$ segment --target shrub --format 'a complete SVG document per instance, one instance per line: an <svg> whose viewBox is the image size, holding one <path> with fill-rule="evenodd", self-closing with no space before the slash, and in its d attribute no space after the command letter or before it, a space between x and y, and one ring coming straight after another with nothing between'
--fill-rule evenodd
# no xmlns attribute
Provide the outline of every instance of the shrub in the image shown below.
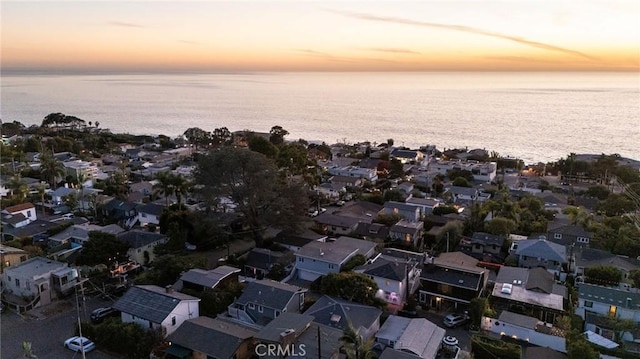
<svg viewBox="0 0 640 359"><path fill-rule="evenodd" d="M473 335L471 339L472 351L476 359L493 359L497 358L506 359L520 359L522 355L522 350L520 346L516 344L477 335Z"/></svg>

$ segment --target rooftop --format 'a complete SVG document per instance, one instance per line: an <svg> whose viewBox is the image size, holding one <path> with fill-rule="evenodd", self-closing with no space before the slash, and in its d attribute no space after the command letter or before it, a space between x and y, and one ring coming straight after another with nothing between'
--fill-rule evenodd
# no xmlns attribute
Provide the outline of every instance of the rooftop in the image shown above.
<svg viewBox="0 0 640 359"><path fill-rule="evenodd" d="M113 308L118 310L155 323L161 323L175 308L182 300L194 301L200 301L200 299L181 293L173 291L169 292L164 288L153 285L138 285L131 288L117 301L113 304Z"/></svg>
<svg viewBox="0 0 640 359"><path fill-rule="evenodd" d="M495 297L518 302L556 310L559 311L564 311L563 302L564 297L562 295L551 293L551 294L528 290L524 287L516 285L511 287L511 291L510 294L503 293L503 283L495 283L492 294Z"/></svg>
<svg viewBox="0 0 640 359"><path fill-rule="evenodd" d="M629 308L633 310L640 310L640 290L636 288L629 288L625 289L614 287L608 287L584 283L581 283L578 288L579 297L586 300L609 304L616 305L622 308Z"/></svg>
<svg viewBox="0 0 640 359"><path fill-rule="evenodd" d="M342 330L344 330L350 323L357 331L360 327L369 328L378 319L382 313L380 309L324 295L317 300L304 314L314 316L314 322Z"/></svg>
<svg viewBox="0 0 640 359"><path fill-rule="evenodd" d="M171 343L196 351L204 353L209 357L231 358L243 341L255 335L256 331L250 328L229 322L207 317L199 317L183 322L178 329L167 338Z"/></svg>
<svg viewBox="0 0 640 359"><path fill-rule="evenodd" d="M413 319L390 315L385 322L376 335L377 338L385 338L396 342L396 349L404 351L408 351L422 358L435 358L446 332L446 331L433 323L423 318L419 318Z"/></svg>
<svg viewBox="0 0 640 359"><path fill-rule="evenodd" d="M295 255L337 264L341 264L355 254L366 254L375 248L376 243L374 242L348 237L342 236L333 241L323 242L311 242L301 248Z"/></svg>
<svg viewBox="0 0 640 359"><path fill-rule="evenodd" d="M254 303L266 306L270 308L279 309L285 308L286 306L296 293L308 291L306 289L280 282L269 280L259 280L257 281L248 283L245 287L241 296L236 301L236 303L244 304L249 303Z"/></svg>
<svg viewBox="0 0 640 359"><path fill-rule="evenodd" d="M216 268L211 270L205 270L197 268L191 269L182 275L180 278L183 282L187 282L196 284L205 287L210 288L214 288L220 281L229 276L235 273L239 273L240 269L234 267L226 266L220 266Z"/></svg>
<svg viewBox="0 0 640 359"><path fill-rule="evenodd" d="M8 267L4 269L7 275L18 276L10 273L20 273L20 277L31 278L54 272L60 269L67 267L66 263L56 261L42 257L34 257L23 262L17 265Z"/></svg>

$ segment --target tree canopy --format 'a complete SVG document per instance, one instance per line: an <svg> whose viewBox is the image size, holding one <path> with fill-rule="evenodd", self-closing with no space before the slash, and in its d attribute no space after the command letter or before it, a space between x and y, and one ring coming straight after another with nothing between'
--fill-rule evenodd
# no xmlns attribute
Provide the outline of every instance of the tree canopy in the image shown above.
<svg viewBox="0 0 640 359"><path fill-rule="evenodd" d="M80 253L77 258L77 264L82 265L87 265L92 266L102 264L107 265L111 263L124 261L128 259L127 250L128 252L129 245L112 234L95 231L91 231L89 234L89 240L84 244Z"/></svg>
<svg viewBox="0 0 640 359"><path fill-rule="evenodd" d="M217 208L222 200L233 204L235 212L242 214L246 223L253 233L256 240L261 243L263 230L269 225L274 225L284 229L298 230L300 225L306 218L306 212L308 208L308 198L306 190L300 184L292 183L281 176L274 162L259 153L242 149L225 147L217 151L211 152L199 160L195 175L195 181L198 186L203 197L211 207Z"/></svg>
<svg viewBox="0 0 640 359"><path fill-rule="evenodd" d="M342 272L338 273L331 273L321 278L321 292L327 295L338 296L344 299L368 305L379 307L383 307L387 304L383 300L375 296L378 286L375 281L364 274L352 272Z"/></svg>

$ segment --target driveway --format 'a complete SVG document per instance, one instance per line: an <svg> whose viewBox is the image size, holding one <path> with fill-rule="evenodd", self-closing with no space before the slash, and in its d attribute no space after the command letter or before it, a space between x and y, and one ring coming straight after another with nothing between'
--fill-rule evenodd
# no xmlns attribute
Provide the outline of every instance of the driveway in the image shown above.
<svg viewBox="0 0 640 359"><path fill-rule="evenodd" d="M471 334L466 328L466 326L462 326L455 328L448 328L443 325L443 320L445 316L450 313L430 311L418 310L419 317L425 318L440 327L446 330L446 336L452 336L457 338L459 342L458 346L464 351L469 352L471 351Z"/></svg>

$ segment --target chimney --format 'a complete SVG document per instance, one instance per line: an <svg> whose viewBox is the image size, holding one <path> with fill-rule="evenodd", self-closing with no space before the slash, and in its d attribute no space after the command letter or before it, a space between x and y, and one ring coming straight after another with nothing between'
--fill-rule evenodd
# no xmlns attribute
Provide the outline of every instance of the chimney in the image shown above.
<svg viewBox="0 0 640 359"><path fill-rule="evenodd" d="M171 285L167 285L165 288L165 292L168 293L173 293L174 291Z"/></svg>
<svg viewBox="0 0 640 359"><path fill-rule="evenodd" d="M296 336L296 332L295 329L288 329L280 333L280 342L284 347L291 345L295 343Z"/></svg>

